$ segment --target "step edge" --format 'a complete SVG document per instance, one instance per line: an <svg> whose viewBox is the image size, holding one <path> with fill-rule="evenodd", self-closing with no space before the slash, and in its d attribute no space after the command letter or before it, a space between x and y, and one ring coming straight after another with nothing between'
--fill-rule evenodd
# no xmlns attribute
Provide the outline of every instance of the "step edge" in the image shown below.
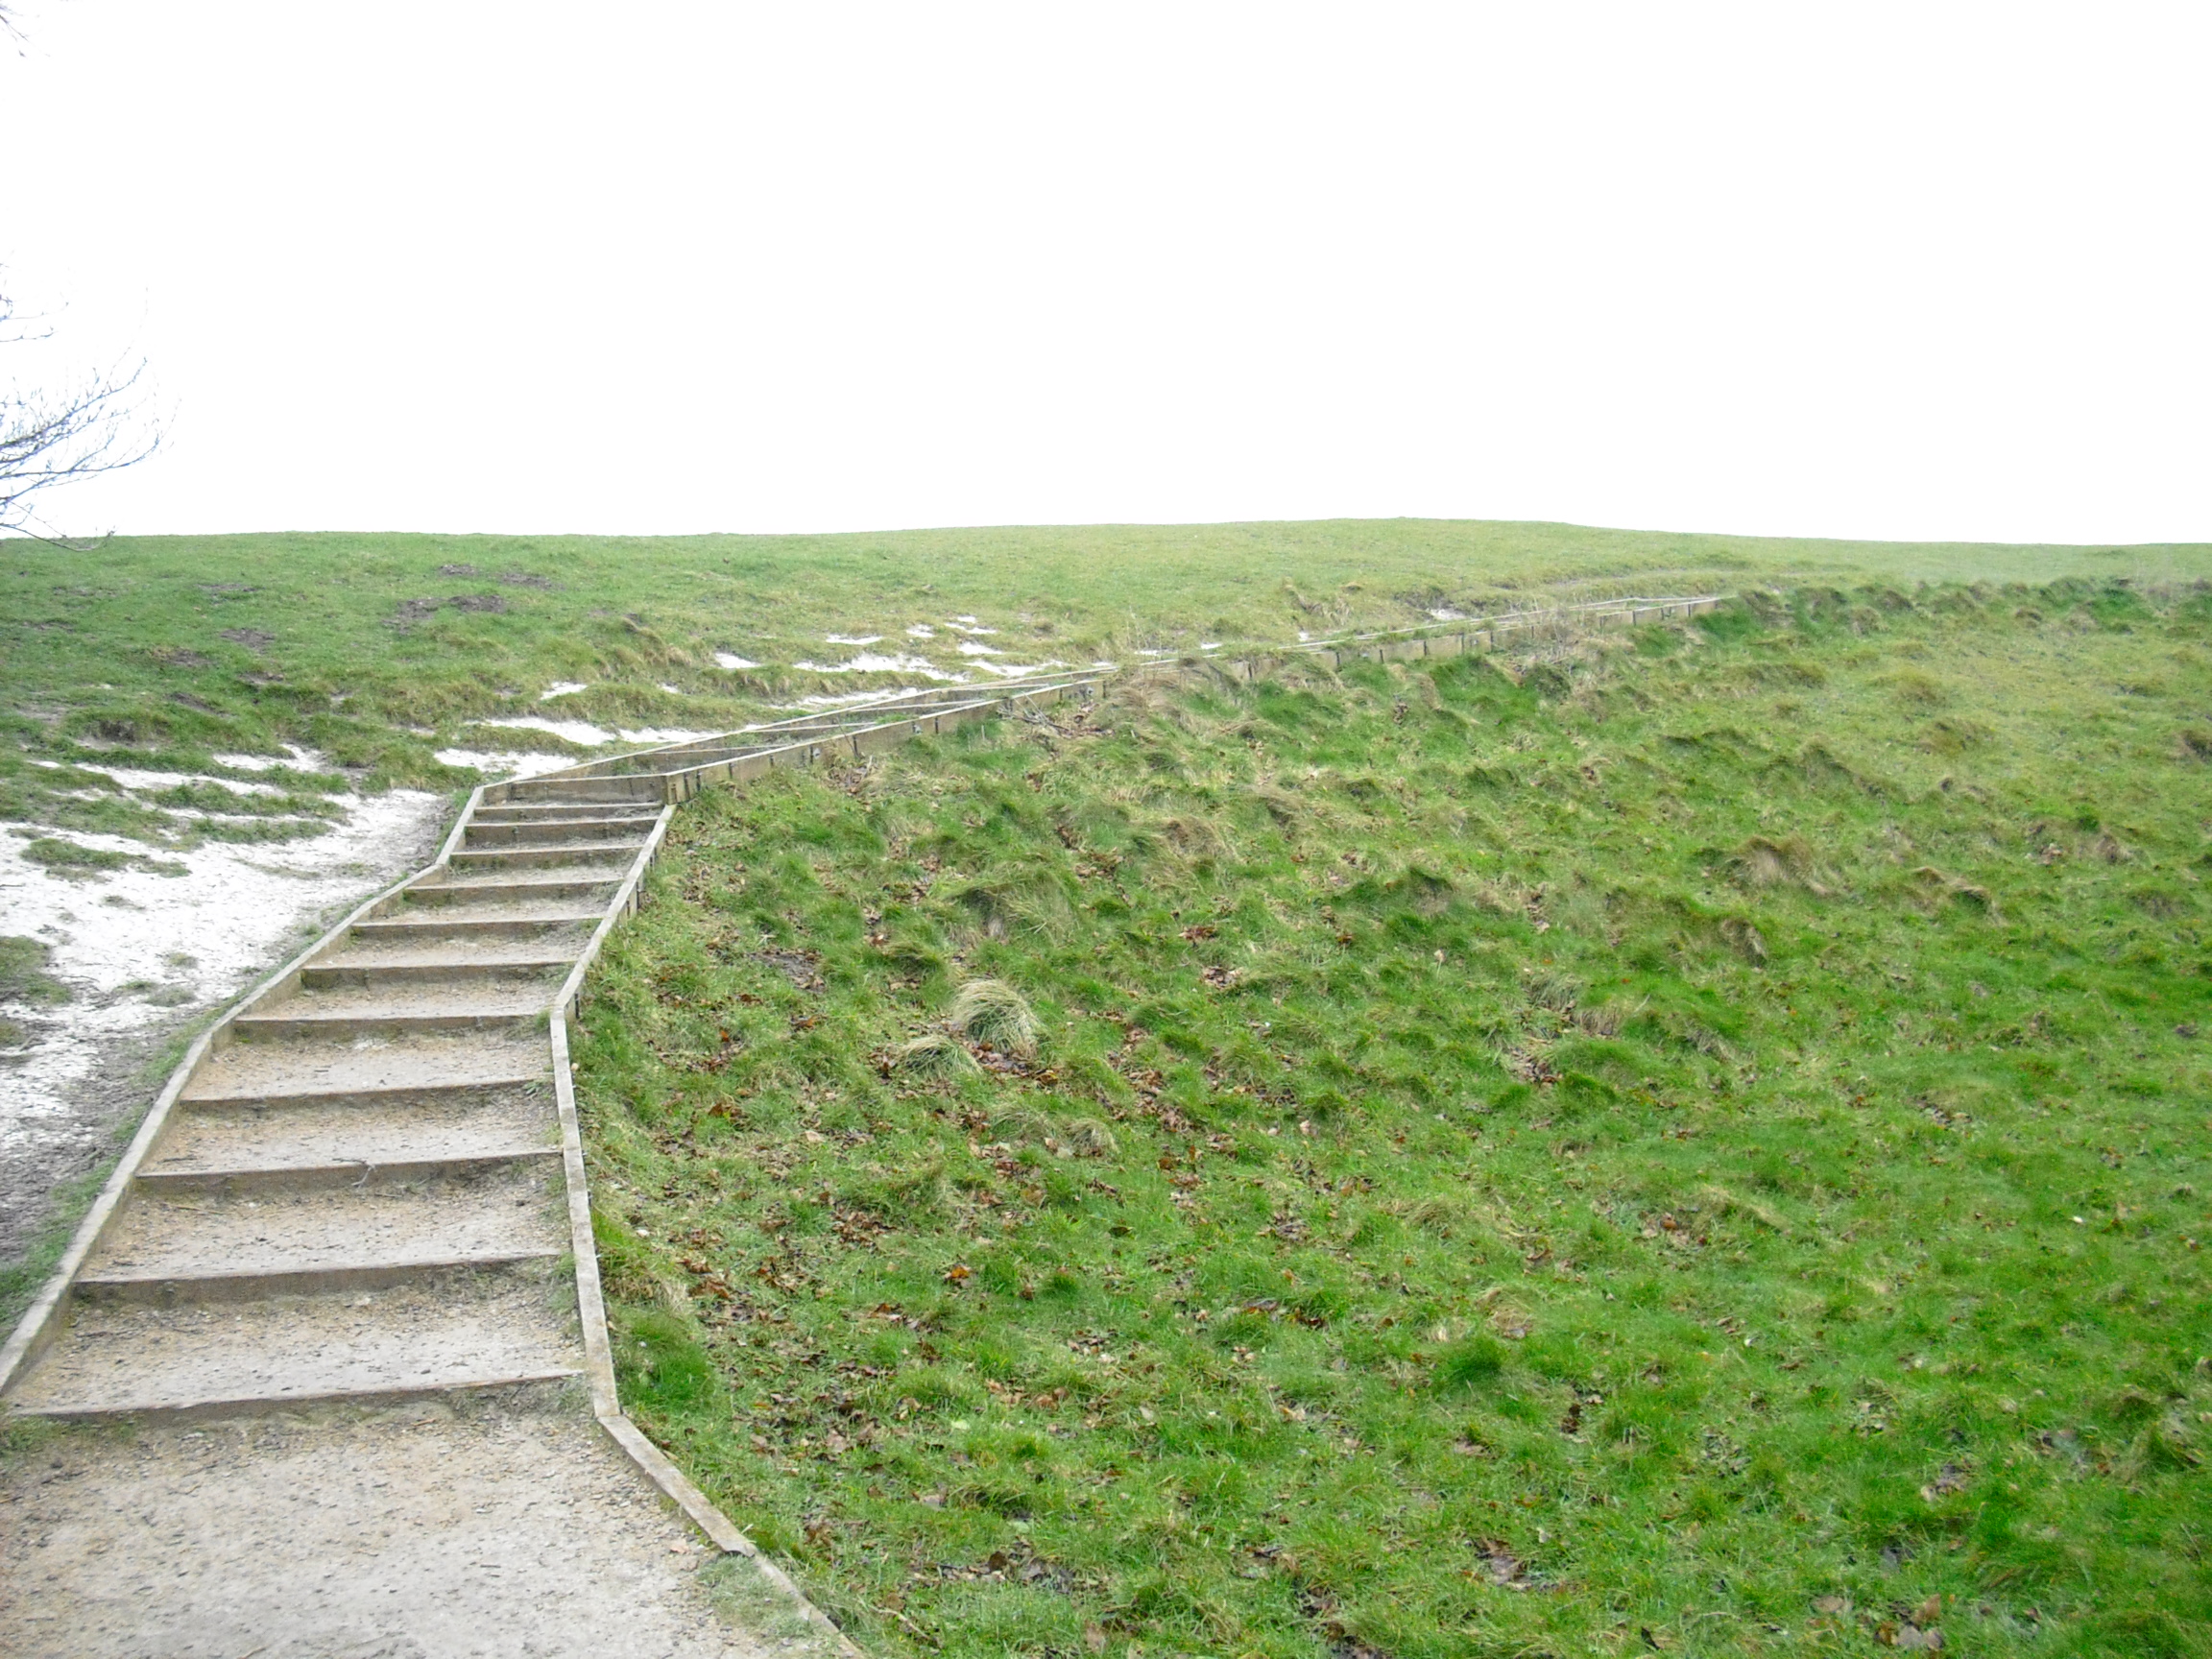
<svg viewBox="0 0 2212 1659"><path fill-rule="evenodd" d="M355 1027L383 1029L403 1028L418 1030L471 1030L493 1025L520 1025L544 1020L547 1007L522 1011L440 1014L372 1014L350 1015L321 1014L254 1016L234 1022L241 1033L277 1033L289 1027L292 1034L307 1037Z"/></svg>
<svg viewBox="0 0 2212 1659"><path fill-rule="evenodd" d="M464 848L455 854L452 868L497 868L503 865L517 868L533 868L539 865L555 866L566 860L588 868L636 851L633 847L621 845L556 843L542 846Z"/></svg>
<svg viewBox="0 0 2212 1659"><path fill-rule="evenodd" d="M414 1277L454 1271L492 1269L538 1261L557 1261L565 1252L544 1248L409 1261L355 1262L314 1267L276 1268L209 1273L152 1273L122 1275L86 1271L79 1274L72 1288L84 1299L149 1300L162 1293L180 1301L238 1300L346 1287L371 1288Z"/></svg>
<svg viewBox="0 0 2212 1659"><path fill-rule="evenodd" d="M415 987L475 986L484 983L522 983L566 971L576 958L565 956L503 962L462 963L442 961L404 961L393 963L343 961L303 971L302 992L314 993Z"/></svg>
<svg viewBox="0 0 2212 1659"><path fill-rule="evenodd" d="M539 890L579 885L597 886L619 880L619 876L604 877L594 874L588 877L528 876L518 874L503 879L454 878L416 880L402 890L406 895L428 891L476 891L511 889Z"/></svg>
<svg viewBox="0 0 2212 1659"><path fill-rule="evenodd" d="M633 839L555 841L544 845L505 846L469 848L466 844L455 852L453 857L489 859L511 858L526 854L613 853L633 852L642 844L642 837Z"/></svg>
<svg viewBox="0 0 2212 1659"><path fill-rule="evenodd" d="M557 928L596 924L599 912L589 912L546 917L482 917L471 919L460 914L448 917L406 916L375 918L352 925L351 933L422 934L504 928Z"/></svg>
<svg viewBox="0 0 2212 1659"><path fill-rule="evenodd" d="M615 886L621 877L618 871L602 878L528 880L442 881L419 884L403 889L402 897L417 897L422 894L481 896L509 894L550 893L568 888L587 889Z"/></svg>
<svg viewBox="0 0 2212 1659"><path fill-rule="evenodd" d="M199 1095L181 1094L176 1104L187 1110L243 1110L256 1107L278 1108L333 1104L343 1101L372 1102L414 1095L473 1094L550 1083L550 1069L525 1074L457 1082L386 1086L378 1088L332 1090L301 1090L279 1093L265 1091Z"/></svg>
<svg viewBox="0 0 2212 1659"><path fill-rule="evenodd" d="M518 830L589 829L637 823L650 825L655 814L618 807L600 816L582 817L542 815L524 818L503 819L479 816L471 821L470 831L496 830Z"/></svg>
<svg viewBox="0 0 2212 1659"><path fill-rule="evenodd" d="M582 1374L581 1367L549 1367L540 1371L455 1379L421 1383L399 1383L385 1387L333 1388L300 1394L244 1394L189 1400L102 1406L35 1405L10 1402L11 1415L74 1422L121 1421L180 1422L212 1416L360 1402L373 1404L395 1404L456 1393L474 1393L567 1382Z"/></svg>
<svg viewBox="0 0 2212 1659"><path fill-rule="evenodd" d="M136 1178L139 1185L153 1190L197 1190L232 1184L256 1188L290 1185L305 1187L341 1184L342 1178L355 1177L361 1180L440 1170L483 1168L533 1160L561 1158L563 1148L556 1144L517 1146L437 1157L397 1159L386 1161L356 1160L332 1163L246 1166L202 1170L141 1170Z"/></svg>

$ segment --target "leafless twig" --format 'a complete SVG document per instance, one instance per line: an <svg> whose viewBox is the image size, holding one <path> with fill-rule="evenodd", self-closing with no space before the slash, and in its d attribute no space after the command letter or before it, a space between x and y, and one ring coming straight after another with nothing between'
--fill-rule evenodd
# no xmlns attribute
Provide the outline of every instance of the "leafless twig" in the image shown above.
<svg viewBox="0 0 2212 1659"><path fill-rule="evenodd" d="M58 540L43 527L32 505L33 497L56 486L125 469L146 459L159 446L159 433L144 416L134 396L146 370L142 362L127 368L120 366L58 388L31 387L11 379L0 385L0 535L30 535L49 541ZM52 330L19 318L13 301L0 294L0 349L46 338ZM5 5L0 3L0 27L10 27Z"/></svg>

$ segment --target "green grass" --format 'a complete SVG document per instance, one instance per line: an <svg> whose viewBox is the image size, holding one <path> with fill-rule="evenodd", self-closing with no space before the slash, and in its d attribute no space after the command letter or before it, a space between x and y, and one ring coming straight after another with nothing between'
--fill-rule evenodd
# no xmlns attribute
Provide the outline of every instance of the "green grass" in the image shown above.
<svg viewBox="0 0 2212 1659"><path fill-rule="evenodd" d="M575 1046L624 1400L641 1424L865 1645L881 1653L1396 1655L1864 1650L1938 1627L1954 1652L2139 1655L2208 1651L2206 1159L2212 962L2204 941L2212 605L2086 580L2038 589L1799 590L1513 673L1497 661L1123 685L1094 709L702 798L677 818L643 911L610 941Z"/></svg>
<svg viewBox="0 0 2212 1659"><path fill-rule="evenodd" d="M44 972L51 958L51 948L42 941L23 936L0 936L0 1005L14 1003L32 1007L48 1007L71 1000L70 987ZM0 1012L0 1050L22 1046L30 1035L21 1023ZM0 1290L0 1312L6 1309L5 1292Z"/></svg>
<svg viewBox="0 0 2212 1659"><path fill-rule="evenodd" d="M175 876L187 874L184 866L177 862L92 848L64 836L40 836L27 840L21 851L25 859L64 879L96 879L124 868L138 869L148 873Z"/></svg>
<svg viewBox="0 0 2212 1659"><path fill-rule="evenodd" d="M822 677L793 664L846 654L823 643L828 632L881 634L898 646L907 624L974 613L996 626L1010 661L1089 661L1216 639L1276 641L1303 631L1417 622L1435 605L1473 611L1543 592L1708 589L1762 581L2046 580L2062 576L2168 582L2212 577L2212 547L2032 547L1833 542L1619 532L1559 525L1400 520L1272 524L1013 528L792 537L521 538L320 534L115 539L86 553L19 540L0 546L0 820L186 845L204 837L254 840L319 833L316 798L353 786L465 789L477 775L435 760L441 747L581 752L551 733L473 728L476 718L552 713L611 725L728 729L799 694L898 683L899 675ZM132 766L285 784L290 800L172 799L120 786L91 766L112 762L120 746ZM253 771L219 764L214 755L276 756L289 741L327 756L331 771ZM588 682L589 690L541 707L539 694L557 682ZM713 665L719 649L763 664L732 674ZM224 818L186 815L212 802Z"/></svg>
<svg viewBox="0 0 2212 1659"><path fill-rule="evenodd" d="M43 941L22 936L0 936L0 1002L15 1001L50 1006L70 1000L72 995L68 987L46 973L52 954L51 947Z"/></svg>

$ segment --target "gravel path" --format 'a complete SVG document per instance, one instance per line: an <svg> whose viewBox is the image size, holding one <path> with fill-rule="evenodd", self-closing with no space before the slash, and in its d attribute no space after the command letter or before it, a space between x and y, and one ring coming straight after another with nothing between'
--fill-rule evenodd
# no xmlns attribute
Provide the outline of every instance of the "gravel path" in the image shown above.
<svg viewBox="0 0 2212 1659"><path fill-rule="evenodd" d="M756 1617L772 1598L678 1519L578 1403L525 1399L454 1407L437 1402L342 1418L269 1417L160 1430L63 1430L0 1471L0 1651L23 1659L456 1659L460 1656L591 1655L598 1659L703 1659L711 1655L807 1655L834 1650L802 1623Z"/></svg>

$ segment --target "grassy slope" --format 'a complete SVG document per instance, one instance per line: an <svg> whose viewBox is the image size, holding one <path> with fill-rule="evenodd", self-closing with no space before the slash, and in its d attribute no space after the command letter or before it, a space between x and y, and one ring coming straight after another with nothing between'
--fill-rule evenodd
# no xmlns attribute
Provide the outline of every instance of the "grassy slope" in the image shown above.
<svg viewBox="0 0 2212 1659"><path fill-rule="evenodd" d="M2134 1654L2205 1651L2205 769L2212 618L2202 598L2156 613L2125 590L1864 596L1662 635L1518 683L1483 662L1119 691L1093 715L704 798L678 819L648 906L603 959L577 1053L626 1400L694 1476L878 1651L1421 1654L1859 1647L1938 1622L1955 1650ZM1039 1059L936 1081L880 1065L980 974L1024 991L1046 1028Z"/></svg>
<svg viewBox="0 0 2212 1659"><path fill-rule="evenodd" d="M1076 661L1211 637L1283 639L1298 629L1417 620L1431 604L1476 605L1562 582L1673 589L1768 579L2006 579L2123 574L2152 582L2212 577L2212 547L2063 548L1825 542L1646 534L1552 525L1404 520L1180 527L1012 528L819 537L519 538L314 534L114 540L88 553L14 541L0 547L0 719L17 742L0 745L0 820L175 839L313 834L317 800L350 781L464 787L474 775L439 766L432 751L468 738L466 719L540 711L538 694L556 680L592 683L558 712L599 722L711 728L738 723L788 692L865 685L793 671L832 631L882 633L897 642L906 622L973 611L1001 625L1000 647ZM170 809L205 804L122 792L93 772L57 773L26 765L22 746L47 759L91 759L76 742L132 744L156 762L205 773L212 752L274 753L283 739L318 748L348 773L290 775L294 799L263 805L260 825L183 820ZM730 675L711 666L717 648L764 663L757 674ZM500 733L497 747L563 747L545 734ZM432 601L429 611L405 619L408 601Z"/></svg>

